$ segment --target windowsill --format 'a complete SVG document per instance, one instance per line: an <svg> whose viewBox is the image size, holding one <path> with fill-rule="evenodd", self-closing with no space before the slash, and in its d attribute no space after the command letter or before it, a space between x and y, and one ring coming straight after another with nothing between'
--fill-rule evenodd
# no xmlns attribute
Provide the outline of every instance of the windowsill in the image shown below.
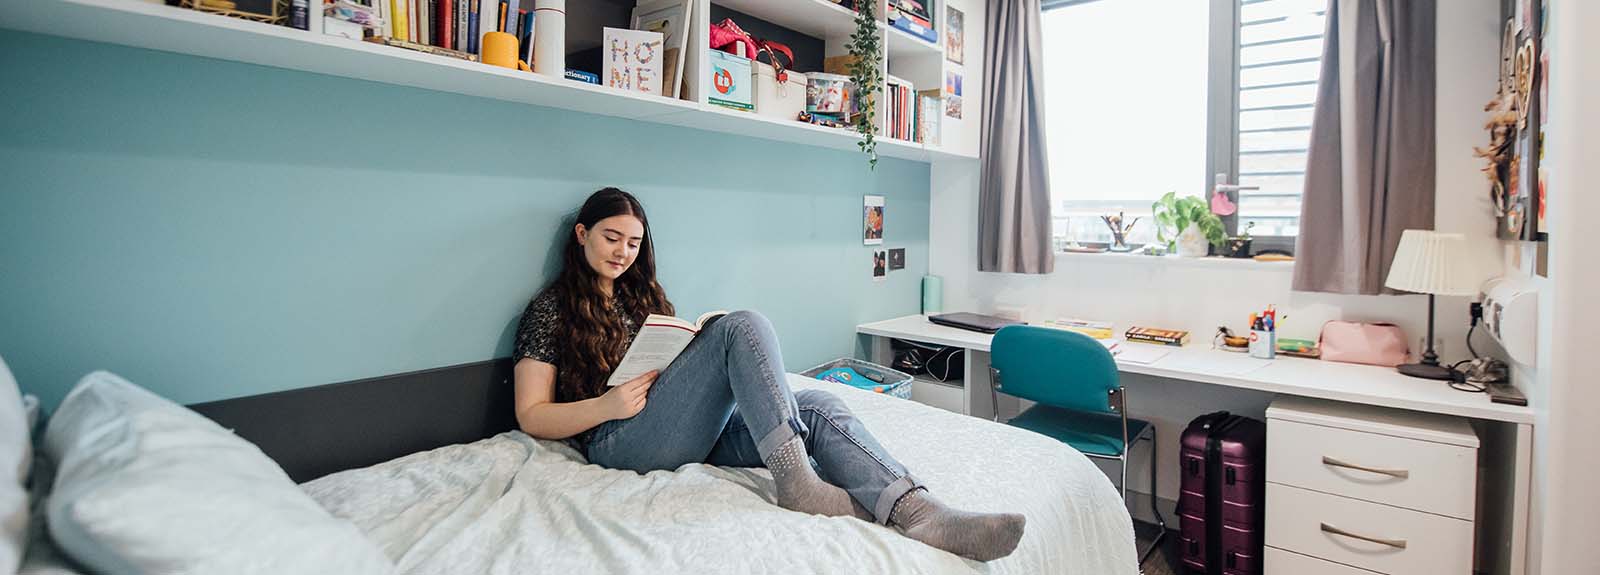
<svg viewBox="0 0 1600 575"><path fill-rule="evenodd" d="M1098 253L1056 252L1055 257L1058 262L1075 264L1092 263L1101 263L1117 265L1155 265L1212 268L1234 270L1280 270L1286 272L1293 270L1294 261L1257 261L1253 259L1213 257L1195 258L1187 258L1174 255L1162 256L1152 256L1129 253L1116 253L1110 252Z"/></svg>

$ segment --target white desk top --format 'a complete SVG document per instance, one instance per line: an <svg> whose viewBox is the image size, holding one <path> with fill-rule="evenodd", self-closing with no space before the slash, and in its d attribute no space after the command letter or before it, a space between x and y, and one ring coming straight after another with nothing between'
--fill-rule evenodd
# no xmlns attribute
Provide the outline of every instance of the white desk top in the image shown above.
<svg viewBox="0 0 1600 575"><path fill-rule="evenodd" d="M1534 424L1534 414L1531 407L1492 403L1486 394L1456 391L1443 382L1408 377L1388 368L1281 356L1274 360L1254 360L1243 354L1213 349L1205 342L1191 342L1188 346L1170 348L1171 353L1151 363L1143 364L1118 359L1119 370L1124 372L1292 395L1523 424ZM858 325L857 332L861 334L899 338L989 352L992 335L931 324L922 314ZM1122 346L1144 346L1149 344L1121 342Z"/></svg>

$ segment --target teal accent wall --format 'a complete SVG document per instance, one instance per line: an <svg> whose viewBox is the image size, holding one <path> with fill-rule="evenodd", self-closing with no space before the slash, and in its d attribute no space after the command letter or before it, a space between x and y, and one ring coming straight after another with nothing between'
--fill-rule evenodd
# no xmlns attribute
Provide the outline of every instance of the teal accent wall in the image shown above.
<svg viewBox="0 0 1600 575"><path fill-rule="evenodd" d="M612 184L637 194L647 207L658 241L659 276L683 316L719 308L761 310L776 324L790 371L856 352L855 324L918 312L920 278L927 270L929 171L927 165L885 158L873 172L859 154L216 60L7 31L0 37L0 224L0 351L25 389L53 407L80 377L93 369L109 369L181 403L192 403L509 356L515 319L548 277L562 219L593 190ZM860 242L863 194L887 195L886 245L908 248L907 267L876 283L870 278L871 249Z"/></svg>

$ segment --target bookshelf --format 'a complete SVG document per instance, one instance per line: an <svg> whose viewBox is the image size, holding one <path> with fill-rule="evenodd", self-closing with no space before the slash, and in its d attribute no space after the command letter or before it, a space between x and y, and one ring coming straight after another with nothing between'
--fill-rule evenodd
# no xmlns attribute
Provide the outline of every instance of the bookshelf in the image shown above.
<svg viewBox="0 0 1600 575"><path fill-rule="evenodd" d="M23 2L0 2L0 27L30 32L151 49L514 102L833 149L856 150L860 137L853 132L727 110L704 102L704 91L692 82L691 100L677 100L616 90L604 87L295 29L134 0L31 0ZM814 31L824 38L835 38L837 27L843 27L843 39L854 29L852 13L825 0L714 0L718 3L806 33ZM976 141L969 146L933 146L879 137L877 149L881 156L924 162L969 161L976 158ZM704 46L708 0L700 0L690 45ZM889 35L887 60L895 58L895 46L919 41L909 36L892 41L898 31L880 25ZM705 69L705 50L692 50L686 74ZM923 60L940 59L938 46L922 42Z"/></svg>

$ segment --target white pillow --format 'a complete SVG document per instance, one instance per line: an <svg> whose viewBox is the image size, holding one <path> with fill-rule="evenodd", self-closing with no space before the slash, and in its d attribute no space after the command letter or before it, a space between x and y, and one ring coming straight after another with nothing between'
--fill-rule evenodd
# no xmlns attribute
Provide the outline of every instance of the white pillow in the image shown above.
<svg viewBox="0 0 1600 575"><path fill-rule="evenodd" d="M95 372L82 379L48 421L42 448L57 465L55 483L45 506L50 534L65 553L97 573L349 574L394 573L392 562L351 523L334 518L310 498L261 450L206 418L107 372Z"/></svg>
<svg viewBox="0 0 1600 575"><path fill-rule="evenodd" d="M29 519L29 499L26 483L33 456L31 446L29 420L18 385L4 361L0 358L0 573L7 574L15 572L26 548Z"/></svg>

